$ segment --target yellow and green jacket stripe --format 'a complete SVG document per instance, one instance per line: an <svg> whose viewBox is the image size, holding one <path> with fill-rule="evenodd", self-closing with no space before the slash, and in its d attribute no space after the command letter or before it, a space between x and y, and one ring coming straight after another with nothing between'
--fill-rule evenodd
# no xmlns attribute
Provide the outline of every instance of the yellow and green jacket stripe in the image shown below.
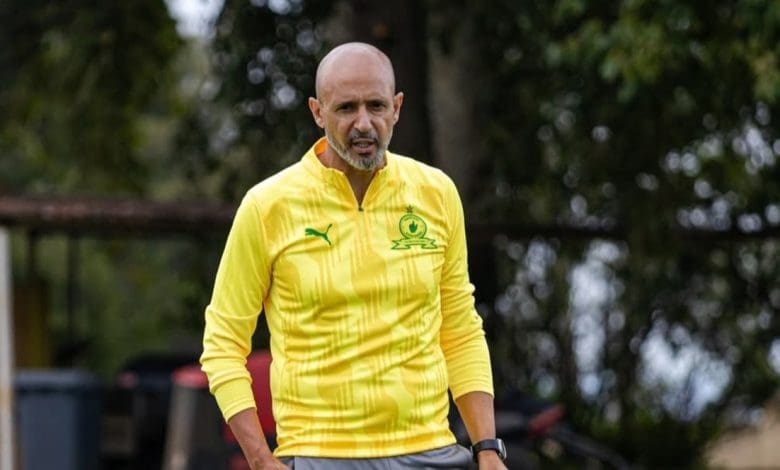
<svg viewBox="0 0 780 470"><path fill-rule="evenodd" d="M212 299L207 308L202 366L225 419L244 409L255 407L245 363L259 314L264 311L271 335L273 412L277 423L277 455L355 458L383 457L428 450L456 442L448 427L448 387L455 398L472 391L493 392L489 357L480 318L474 307L473 286L469 281L463 211L455 185L443 172L409 158L386 152L387 165L375 175L360 207L344 174L322 165L317 156L328 145L322 138L295 164L249 189L236 214L216 276Z"/></svg>

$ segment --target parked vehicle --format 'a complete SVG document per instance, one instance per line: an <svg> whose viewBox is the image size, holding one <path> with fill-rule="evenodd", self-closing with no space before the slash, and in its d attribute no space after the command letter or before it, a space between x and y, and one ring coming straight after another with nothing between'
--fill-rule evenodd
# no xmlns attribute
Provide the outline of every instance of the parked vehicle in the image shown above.
<svg viewBox="0 0 780 470"><path fill-rule="evenodd" d="M591 438L575 431L571 425L565 421L565 409L562 405L538 399L518 391L496 398L495 404L496 426L497 435L504 439L507 449L507 466L510 470L571 469L604 469L627 470L632 468L626 460L615 451ZM450 416L453 431L461 445L469 446L469 440L465 427L455 411Z"/></svg>

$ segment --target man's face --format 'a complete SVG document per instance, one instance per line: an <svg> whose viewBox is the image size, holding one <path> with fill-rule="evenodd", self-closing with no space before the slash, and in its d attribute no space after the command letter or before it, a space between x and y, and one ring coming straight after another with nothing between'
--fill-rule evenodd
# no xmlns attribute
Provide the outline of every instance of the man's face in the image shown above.
<svg viewBox="0 0 780 470"><path fill-rule="evenodd" d="M379 61L357 57L343 57L324 76L319 98L310 103L315 120L324 130L330 146L342 160L355 169L363 171L373 171L384 166L385 154L392 136L393 128L398 119L403 96L401 93L393 95L393 81L392 72Z"/></svg>

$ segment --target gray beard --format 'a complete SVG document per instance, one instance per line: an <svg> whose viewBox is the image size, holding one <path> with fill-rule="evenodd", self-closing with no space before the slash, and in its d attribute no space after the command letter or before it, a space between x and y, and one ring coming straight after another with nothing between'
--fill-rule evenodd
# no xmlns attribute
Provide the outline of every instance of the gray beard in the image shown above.
<svg viewBox="0 0 780 470"><path fill-rule="evenodd" d="M326 133L326 137L329 144L334 150L340 158L353 168L362 171L373 171L381 167L384 162L387 148L392 137L392 130L385 145L378 145L376 153L371 158L356 158L352 156L348 149L339 145Z"/></svg>

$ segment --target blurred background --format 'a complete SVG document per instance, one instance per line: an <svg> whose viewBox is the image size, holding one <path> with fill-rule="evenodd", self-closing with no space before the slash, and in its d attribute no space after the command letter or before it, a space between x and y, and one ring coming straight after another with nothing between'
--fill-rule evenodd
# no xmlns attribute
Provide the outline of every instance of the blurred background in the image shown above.
<svg viewBox="0 0 780 470"><path fill-rule="evenodd" d="M198 359L205 306L234 208L251 185L298 160L319 135L306 106L317 62L331 46L353 39L372 43L390 55L405 102L390 149L442 168L457 184L465 206L472 278L491 349L500 406L526 420L551 409L566 411L544 430L521 431L517 443L528 451L526 465L542 468L750 468L780 466L780 316L780 68L780 2L769 0L690 2L671 0L421 1L374 2L366 0L135 0L131 2L2 0L0 10L0 225L7 226L11 284L15 367L27 371L58 369L86 371L109 392L102 393L102 454L108 453L106 410L131 406L117 392L164 396L155 415L161 424L170 413L171 372ZM565 437L543 434L565 428L616 457L576 459ZM103 457L102 468L156 468L154 463L110 463ZM17 404L37 381L28 378L17 389ZM165 445L159 427L153 441L158 461ZM268 345L261 321L255 347ZM542 404L533 411L518 410L520 401Z"/></svg>

